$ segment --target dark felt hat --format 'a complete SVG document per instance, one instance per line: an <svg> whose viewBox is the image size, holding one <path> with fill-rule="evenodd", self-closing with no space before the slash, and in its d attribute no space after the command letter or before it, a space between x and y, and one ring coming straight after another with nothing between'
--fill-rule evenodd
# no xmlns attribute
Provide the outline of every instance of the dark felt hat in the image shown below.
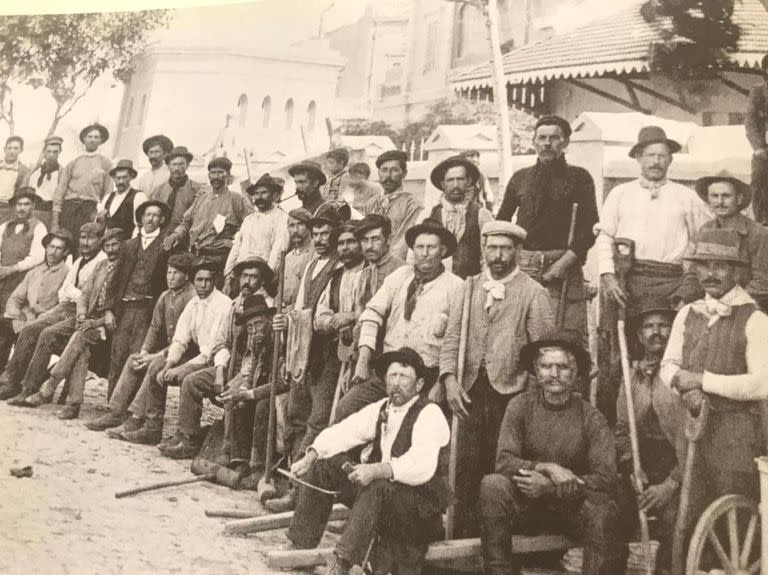
<svg viewBox="0 0 768 575"><path fill-rule="evenodd" d="M195 257L189 252L183 252L181 253L173 254L168 259L167 265L174 268L183 273L188 274L195 261Z"/></svg>
<svg viewBox="0 0 768 575"><path fill-rule="evenodd" d="M695 184L695 190L704 202L708 202L708 189L711 184L719 182L729 182L739 194L741 199L739 206L739 211L744 209L752 202L752 191L750 186L730 173L726 170L723 170L714 176L703 177L697 180Z"/></svg>
<svg viewBox="0 0 768 575"><path fill-rule="evenodd" d="M344 222L339 226L333 229L331 233L331 237L335 243L338 239L343 233L350 233L359 241L356 231L361 220L349 220Z"/></svg>
<svg viewBox="0 0 768 575"><path fill-rule="evenodd" d="M243 300L243 312L236 317L235 322L236 325L241 326L247 323L250 319L267 314L272 314L276 312L275 308L268 305L263 295L259 294L246 296Z"/></svg>
<svg viewBox="0 0 768 575"><path fill-rule="evenodd" d="M382 354L375 364L375 371L379 378L384 380L389 367L392 363L397 362L411 367L415 370L417 377L424 378L426 374L426 368L422 358L419 353L409 347L402 347L400 349Z"/></svg>
<svg viewBox="0 0 768 575"><path fill-rule="evenodd" d="M294 177L298 174L303 173L309 173L311 176L320 181L320 185L323 185L328 181L320 165L316 162L307 160L293 165L288 170L290 177Z"/></svg>
<svg viewBox="0 0 768 575"><path fill-rule="evenodd" d="M381 228L385 236L391 236L391 221L387 216L379 214L372 214L374 213L365 215L363 219L358 224L355 231L355 235L358 239L362 239L365 234L370 231Z"/></svg>
<svg viewBox="0 0 768 575"><path fill-rule="evenodd" d="M665 143L669 148L672 154L679 152L681 150L681 146L677 141L667 138L665 131L660 126L645 126L640 129L637 143L629 150L629 156L636 159L648 145L659 143Z"/></svg>
<svg viewBox="0 0 768 575"><path fill-rule="evenodd" d="M474 185L480 177L480 173L476 165L464 157L460 156L452 156L438 163L433 169L430 175L430 179L433 185L438 189L442 190L444 176L448 170L454 167L464 167L466 171L466 175L469 181L470 186Z"/></svg>
<svg viewBox="0 0 768 575"><path fill-rule="evenodd" d="M283 192L283 185L270 176L268 173L265 173L255 182L248 185L245 190L248 195L253 194L257 188L264 187L268 189L273 194L278 195Z"/></svg>
<svg viewBox="0 0 768 575"><path fill-rule="evenodd" d="M121 228L117 227L106 228L106 230L103 237L103 241L106 242L111 239L116 238L122 241L124 241L128 236L127 232Z"/></svg>
<svg viewBox="0 0 768 575"><path fill-rule="evenodd" d="M111 175L113 178L117 171L126 170L131 174L131 179L134 179L138 175L136 170L134 169L132 161L127 159L120 159L117 163L109 172L110 177Z"/></svg>
<svg viewBox="0 0 768 575"><path fill-rule="evenodd" d="M207 167L208 171L214 168L219 168L224 170L229 173L231 172L232 164L231 160L225 157L216 157L209 161Z"/></svg>
<svg viewBox="0 0 768 575"><path fill-rule="evenodd" d="M233 268L233 273L238 276L244 269L255 268L259 269L261 276L263 285L266 286L272 284L274 277L273 271L265 260L259 257L254 257L242 261L236 264Z"/></svg>
<svg viewBox="0 0 768 575"><path fill-rule="evenodd" d="M749 258L741 254L741 238L736 231L717 228L701 230L695 240L695 246L693 254L684 257L685 260L697 262L704 262L715 261L726 262L749 267L750 263Z"/></svg>
<svg viewBox="0 0 768 575"><path fill-rule="evenodd" d="M166 136L161 134L153 135L143 141L142 148L145 156L153 146L158 145L162 148L165 153L170 153L174 146L172 140Z"/></svg>
<svg viewBox="0 0 768 575"><path fill-rule="evenodd" d="M573 353L578 367L579 376L586 378L590 375L592 362L589 352L586 350L578 337L567 332L562 333L554 332L550 332L536 341L528 343L521 349L519 357L519 365L524 369L530 373L534 373L534 363L540 350L547 347L558 347Z"/></svg>
<svg viewBox="0 0 768 575"><path fill-rule="evenodd" d="M409 228L405 234L405 238L407 246L412 249L415 241L418 236L422 234L428 234L437 235L441 240L447 251L445 257L450 257L456 252L457 246L457 240L453 233L443 226L441 222L435 219L427 218L422 222Z"/></svg>
<svg viewBox="0 0 768 575"><path fill-rule="evenodd" d="M35 206L43 199L36 194L36 189L30 186L21 186L18 190L7 202L11 205L15 205L18 199L25 198L30 199Z"/></svg>
<svg viewBox="0 0 768 575"><path fill-rule="evenodd" d="M338 210L331 204L321 205L317 210L311 220L307 221L307 226L310 228L327 224L335 228L341 225L344 221Z"/></svg>
<svg viewBox="0 0 768 575"><path fill-rule="evenodd" d="M326 158L331 158L342 164L346 166L349 160L350 155L348 150L345 148L335 148L326 153Z"/></svg>
<svg viewBox="0 0 768 575"><path fill-rule="evenodd" d="M191 163L194 157L185 146L176 146L168 153L165 159L165 163L168 164L176 157L182 157L186 159L187 163Z"/></svg>
<svg viewBox="0 0 768 575"><path fill-rule="evenodd" d="M189 271L190 279L193 280L197 272L201 270L213 271L217 276L221 271L219 262L211 258L198 256L193 263Z"/></svg>
<svg viewBox="0 0 768 575"><path fill-rule="evenodd" d="M305 208L296 208L292 210L288 213L289 217L297 220L303 223L308 225L312 218L311 212Z"/></svg>
<svg viewBox="0 0 768 575"><path fill-rule="evenodd" d="M71 251L74 244L74 239L70 231L64 228L59 228L58 230L50 232L42 239L42 244L45 248L48 246L52 239L57 238L65 242L67 246L67 249Z"/></svg>
<svg viewBox="0 0 768 575"><path fill-rule="evenodd" d="M554 115L546 115L538 119L535 125L535 130L542 126L557 126L561 128L565 139L569 139L572 133L572 129L569 122L560 116Z"/></svg>
<svg viewBox="0 0 768 575"><path fill-rule="evenodd" d="M106 127L98 123L94 123L89 125L82 129L79 135L79 139L83 144L87 134L94 130L100 131L101 139L101 144L105 143L109 138L110 136L109 132Z"/></svg>
<svg viewBox="0 0 768 575"><path fill-rule="evenodd" d="M135 214L136 221L141 224L146 208L153 206L158 207L161 209L164 216L164 226L170 224L171 212L169 205L164 202L157 200L149 200L136 207Z"/></svg>
<svg viewBox="0 0 768 575"><path fill-rule="evenodd" d="M407 163L408 159L408 155L404 151L398 150L389 150L384 152L378 156L375 162L377 168L380 168L383 163L389 161L398 161L402 163Z"/></svg>

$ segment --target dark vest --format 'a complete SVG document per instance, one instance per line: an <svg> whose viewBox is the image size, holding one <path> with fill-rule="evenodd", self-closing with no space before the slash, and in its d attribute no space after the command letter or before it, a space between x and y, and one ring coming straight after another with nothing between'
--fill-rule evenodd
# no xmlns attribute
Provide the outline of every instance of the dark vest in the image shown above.
<svg viewBox="0 0 768 575"><path fill-rule="evenodd" d="M440 513L449 505L452 496L448 482L448 465L449 455L447 447L441 448L435 473L431 479L424 484L418 487L422 496L430 505L436 513ZM413 431L417 418L422 410L432 402L421 395L409 409L393 442L391 450L391 458L397 458L405 454L411 448ZM381 462L382 456L380 445L382 436L382 427L386 420L386 408L389 402L384 402L381 406L371 453L368 459L369 463Z"/></svg>
<svg viewBox="0 0 768 575"><path fill-rule="evenodd" d="M128 299L133 299L147 297L154 297L153 282L155 278L155 270L161 258L164 257L162 246L163 236L160 235L148 246L146 250L142 248L140 235L136 247L136 258L125 293L124 297Z"/></svg>
<svg viewBox="0 0 768 575"><path fill-rule="evenodd" d="M458 243L456 252L453 257L452 272L463 279L479 274L481 270L481 232L478 219L479 211L477 204L471 201L467 203L465 232ZM443 209L441 202L432 209L431 217L443 223L442 215Z"/></svg>
<svg viewBox="0 0 768 575"><path fill-rule="evenodd" d="M14 220L10 220L4 232L0 256L0 265L5 266L11 266L16 264L29 255L34 236L34 230L39 222L36 218L32 217L16 234Z"/></svg>
<svg viewBox="0 0 768 575"><path fill-rule="evenodd" d="M106 228L119 228L128 234L132 234L135 227L135 216L133 208L133 202L136 190L130 188L120 206L113 215L107 216L106 223ZM116 195L114 191L110 195L105 204L105 208L108 214L112 202Z"/></svg>
<svg viewBox="0 0 768 575"><path fill-rule="evenodd" d="M335 254L326 264L323 270L313 279L314 271L318 261L317 259L313 260L307 269L307 273L303 279L304 285L304 300L303 309L315 309L323 292L331 278L338 259Z"/></svg>

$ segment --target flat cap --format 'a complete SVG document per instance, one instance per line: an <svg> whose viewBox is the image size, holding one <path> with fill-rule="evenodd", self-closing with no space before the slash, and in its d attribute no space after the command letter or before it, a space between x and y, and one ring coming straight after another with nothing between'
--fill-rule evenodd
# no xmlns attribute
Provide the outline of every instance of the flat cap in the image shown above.
<svg viewBox="0 0 768 575"><path fill-rule="evenodd" d="M375 163L378 169L383 163L389 161L398 161L404 164L408 162L408 156L405 151L397 150L389 150L384 152L378 156Z"/></svg>
<svg viewBox="0 0 768 575"><path fill-rule="evenodd" d="M176 269L184 273L188 273L195 261L194 255L189 252L183 252L170 256L168 259L168 266Z"/></svg>
<svg viewBox="0 0 768 575"><path fill-rule="evenodd" d="M104 229L100 224L89 222L82 225L79 229L79 234L94 235L92 236L102 237L104 233Z"/></svg>
<svg viewBox="0 0 768 575"><path fill-rule="evenodd" d="M52 144L53 145L57 145L61 147L63 143L63 138L59 136L53 135L52 135L45 138L44 143L46 145Z"/></svg>
<svg viewBox="0 0 768 575"><path fill-rule="evenodd" d="M289 217L293 218L297 220L306 224L312 219L312 215L310 211L303 207L301 208L297 208L292 210L288 213Z"/></svg>
<svg viewBox="0 0 768 575"><path fill-rule="evenodd" d="M218 157L212 159L208 164L207 169L210 170L214 168L219 168L225 170L226 172L230 172L232 167L232 162L228 158L224 157Z"/></svg>
<svg viewBox="0 0 768 575"><path fill-rule="evenodd" d="M516 224L501 220L493 220L486 223L483 227L481 233L483 237L497 235L502 235L510 237L520 241L525 241L527 234L526 230Z"/></svg>

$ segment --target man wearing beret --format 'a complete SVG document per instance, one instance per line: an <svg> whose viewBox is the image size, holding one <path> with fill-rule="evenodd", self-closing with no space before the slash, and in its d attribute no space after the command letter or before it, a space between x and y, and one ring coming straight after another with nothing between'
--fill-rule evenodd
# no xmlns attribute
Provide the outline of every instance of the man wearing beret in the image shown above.
<svg viewBox="0 0 768 575"><path fill-rule="evenodd" d="M405 235L407 230L417 223L422 208L413 197L411 193L403 188L403 181L407 173L407 156L405 152L397 150L384 151L375 161L379 172L379 181L385 191L384 195L371 198L366 205L364 209L365 214L378 214L387 216L390 220L392 232L391 253L401 259L405 260L407 255L408 247L405 241Z"/></svg>
<svg viewBox="0 0 768 575"><path fill-rule="evenodd" d="M148 200L147 196L143 191L135 189L131 186L131 181L136 178L137 173L131 160L119 160L115 167L109 173L114 182L115 189L101 200L97 207L97 218L107 228L120 228L131 237L136 227L142 224L135 219L136 209Z"/></svg>
<svg viewBox="0 0 768 575"><path fill-rule="evenodd" d="M329 179L321 188L321 193L325 201L339 199L339 193L342 186L342 181L347 172L346 168L349 161L349 151L345 148L337 148L327 152L325 166Z"/></svg>
<svg viewBox="0 0 768 575"><path fill-rule="evenodd" d="M235 233L240 229L246 216L252 213L253 209L246 198L241 194L230 191L228 185L232 164L228 157L213 158L208 164L208 171L211 190L197 198L174 231L164 241L165 250L169 250L180 244L188 243L193 254L205 257L219 266L218 283L223 286L223 273L227 257L232 246Z"/></svg>
<svg viewBox="0 0 768 575"><path fill-rule="evenodd" d="M747 138L753 150L751 169L752 173L751 184L754 195L754 206L755 220L760 224L765 225L768 221L768 64L768 53L761 59L762 82L750 90L744 124Z"/></svg>
<svg viewBox="0 0 768 575"><path fill-rule="evenodd" d="M136 184L136 188L145 194L150 197L165 183L169 180L170 175L170 171L165 161L166 157L174 148L173 142L166 136L161 134L149 137L143 142L142 147L144 153L147 157L150 165L150 169L142 174Z"/></svg>
<svg viewBox="0 0 768 575"><path fill-rule="evenodd" d="M61 176L61 167L58 160L62 150L63 139L58 136L52 135L45 138L44 143L42 162L38 163L27 176L25 184L35 189L37 195L41 198L36 207L36 217L45 223L47 228L51 228L52 206L52 201Z"/></svg>
<svg viewBox="0 0 768 575"><path fill-rule="evenodd" d="M506 221L491 221L483 227L483 241L486 270L465 280L463 288L454 294L445 336L440 352L440 380L445 388L448 407L461 419L458 431L458 457L461 464L457 470L456 483L456 524L458 537L476 536L479 524L476 506L481 478L493 471L499 430L506 406L509 400L526 389L527 373L519 363L519 352L523 346L554 330L554 319L548 291L518 268L517 256L527 235L521 227ZM463 381L458 381L459 351L465 347ZM461 346L462 326L468 321L465 346ZM469 298L468 317L464 317L464 298Z"/></svg>
<svg viewBox="0 0 768 575"><path fill-rule="evenodd" d="M432 209L429 217L441 222L456 238L458 243L456 254L449 260L451 272L463 279L477 274L481 271L481 230L486 223L493 220L493 215L485 207L481 207L468 196L470 189L478 180L481 175L475 164L460 156L453 156L439 163L432 171L430 178L434 186L443 192L440 202Z"/></svg>
<svg viewBox="0 0 768 575"><path fill-rule="evenodd" d="M310 161L305 161L291 166L288 171L290 176L294 179L297 197L301 202L303 207L314 216L318 209L325 201L321 192L321 188L327 181L326 177L318 163Z"/></svg>
<svg viewBox="0 0 768 575"><path fill-rule="evenodd" d="M557 116L545 116L537 121L533 141L537 156L536 166L517 171L509 181L497 218L509 222L517 213L517 223L528 232L519 260L520 268L547 288L553 301L553 311L557 311L560 305L565 305L562 329L575 333L587 343L587 312L586 293L582 269L588 252L595 242L593 228L598 220L594 181L584 168L569 165L564 155L570 140L571 128L567 121ZM567 245L573 204L578 206L573 244ZM568 286L564 304L560 303L563 282L567 279Z"/></svg>
<svg viewBox="0 0 768 575"><path fill-rule="evenodd" d="M7 138L4 149L5 156L2 162L0 162L0 218L4 220L10 210L8 204L9 201L23 185L30 170L18 159L24 148L24 141L22 137L18 136L11 136Z"/></svg>
<svg viewBox="0 0 768 575"><path fill-rule="evenodd" d="M95 122L81 130L79 138L85 148L85 152L67 164L62 173L53 200L52 228L65 227L77 238L81 226L93 220L97 210L97 204L111 190L111 179L109 173L112 167L111 161L97 151L108 139L109 135L107 128Z"/></svg>
<svg viewBox="0 0 768 575"><path fill-rule="evenodd" d="M187 170L193 158L193 156L185 146L176 146L165 157L165 163L168 167L169 173L169 178L149 195L150 199L162 202L168 205L171 210L170 220L167 225L169 230L175 230L196 198L203 193L203 185L190 179L187 174Z"/></svg>

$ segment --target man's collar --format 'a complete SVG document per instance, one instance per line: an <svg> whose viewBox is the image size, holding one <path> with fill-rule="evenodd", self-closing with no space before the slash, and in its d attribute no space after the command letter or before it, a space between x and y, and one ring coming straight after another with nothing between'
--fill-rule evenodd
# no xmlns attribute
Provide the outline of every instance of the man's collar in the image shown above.
<svg viewBox="0 0 768 575"><path fill-rule="evenodd" d="M147 239L153 239L158 237L161 231L159 227L154 230L154 231L150 233L146 233L144 229L145 228L142 228L140 233L142 238Z"/></svg>
<svg viewBox="0 0 768 575"><path fill-rule="evenodd" d="M730 306L735 306L755 303L755 301L740 285L736 285L731 290L721 297L718 301L722 304ZM715 300L707 294L706 294L704 300Z"/></svg>
<svg viewBox="0 0 768 575"><path fill-rule="evenodd" d="M406 411L418 400L419 396L417 393L415 396L411 398L408 402L400 406L395 406L388 399L388 411L398 413L396 412L401 412Z"/></svg>
<svg viewBox="0 0 768 575"><path fill-rule="evenodd" d="M0 163L0 167L7 170L13 170L18 171L20 166L20 160L17 159L16 161L12 163L8 163L4 158Z"/></svg>
<svg viewBox="0 0 768 575"><path fill-rule="evenodd" d="M55 272L66 264L66 258L58 263L52 266L47 265L47 260L46 262L46 266L48 271L53 272Z"/></svg>
<svg viewBox="0 0 768 575"><path fill-rule="evenodd" d="M465 197L464 201L456 203L451 202L443 195L441 198L441 204L445 207L456 210L466 209L468 202L469 198Z"/></svg>
<svg viewBox="0 0 768 575"><path fill-rule="evenodd" d="M389 250L376 262L366 262L370 265L375 267L380 268L391 260L393 256Z"/></svg>
<svg viewBox="0 0 768 575"><path fill-rule="evenodd" d="M262 211L257 208L256 209L256 213L264 215L268 214L277 209L277 206L274 204L273 203L272 207L267 210Z"/></svg>
<svg viewBox="0 0 768 575"><path fill-rule="evenodd" d="M514 269L506 276L498 280L492 277L490 271L486 268L485 273L486 279L492 282L496 282L506 284L512 281L520 272L520 268L516 265Z"/></svg>
<svg viewBox="0 0 768 575"><path fill-rule="evenodd" d="M361 270L363 268L365 264L365 260L363 259L356 265L351 268L346 268L344 265L344 270L347 272L353 272Z"/></svg>
<svg viewBox="0 0 768 575"><path fill-rule="evenodd" d="M98 155L98 149L92 152L84 151L83 154L84 156L93 157L97 155Z"/></svg>
<svg viewBox="0 0 768 575"><path fill-rule="evenodd" d="M660 180L652 181L646 178L641 174L638 179L639 184L642 188L649 189L661 188L667 184L668 180L666 176Z"/></svg>

